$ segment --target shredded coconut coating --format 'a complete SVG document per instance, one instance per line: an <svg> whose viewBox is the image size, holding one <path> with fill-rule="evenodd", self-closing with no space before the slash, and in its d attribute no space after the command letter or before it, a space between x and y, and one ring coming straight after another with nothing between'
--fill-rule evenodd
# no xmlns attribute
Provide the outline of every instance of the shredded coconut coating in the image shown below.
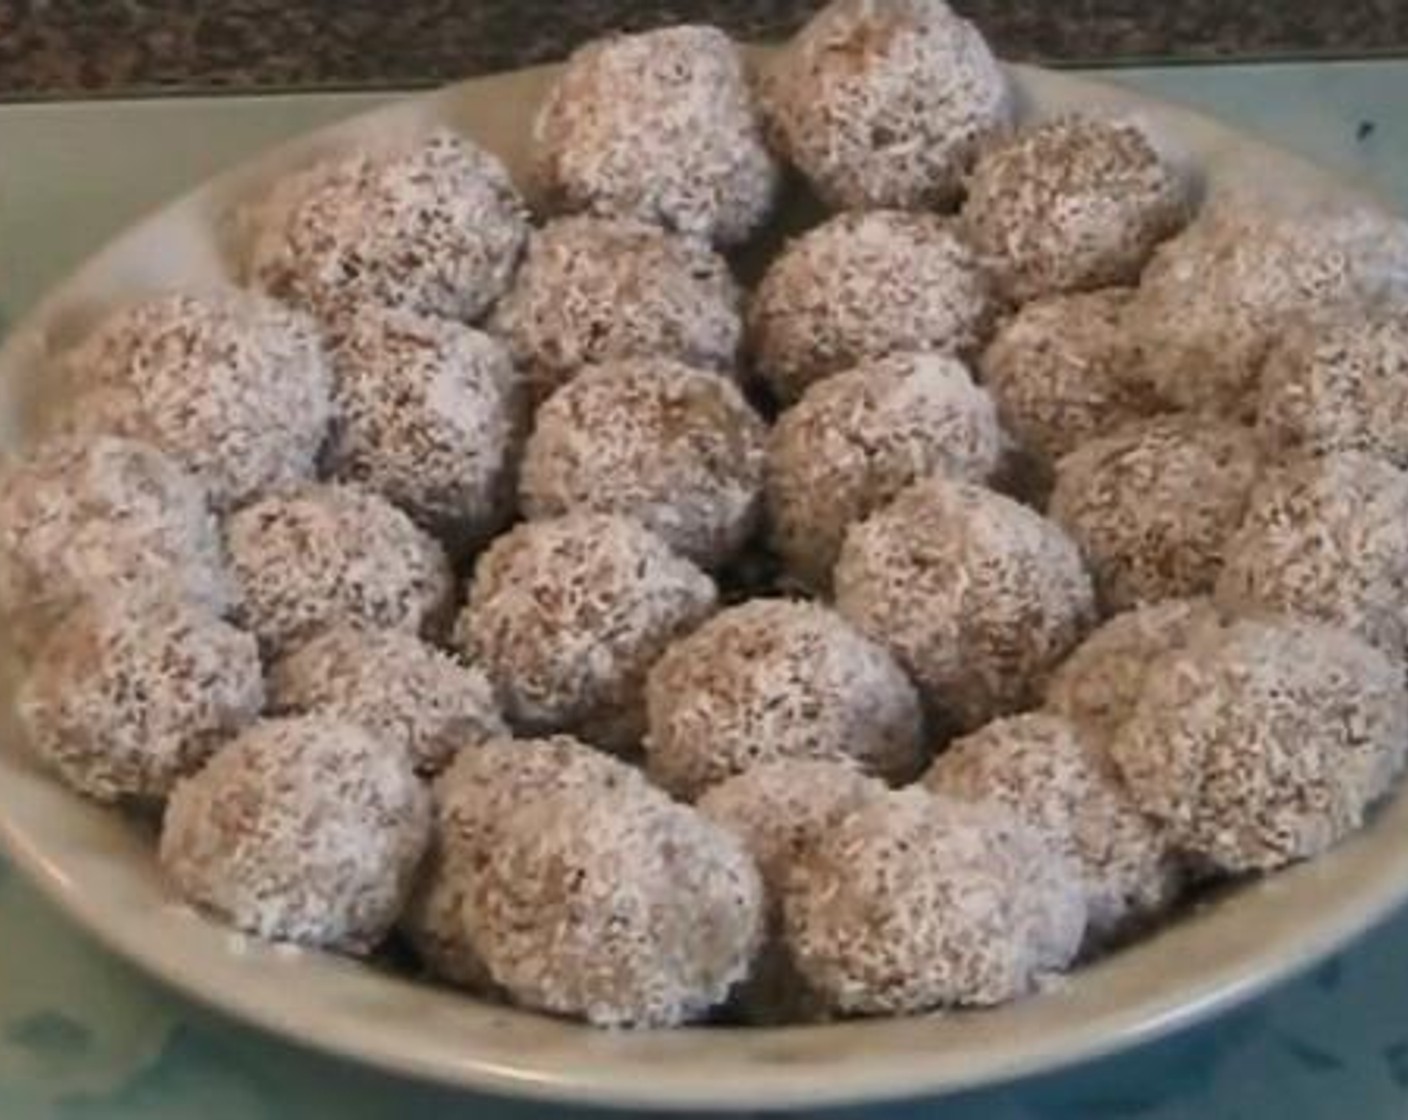
<svg viewBox="0 0 1408 1120"><path fill-rule="evenodd" d="M980 360L982 383L995 402L1002 426L1046 467L1092 439L1163 410L1163 405L1143 372L1143 358L1123 319L1133 291L1126 288L1109 288L1096 291L1051 296L1028 303L1000 327Z"/></svg>
<svg viewBox="0 0 1408 1120"><path fill-rule="evenodd" d="M750 342L758 372L784 404L797 400L811 383L867 360L898 352L932 350L969 358L984 340L995 311L989 280L969 247L958 236L952 223L931 214L882 211L841 213L791 241L769 267L753 296L749 312Z"/></svg>
<svg viewBox="0 0 1408 1120"><path fill-rule="evenodd" d="M160 801L179 779L198 770L226 739L257 718L264 704L264 689L258 650L253 637L174 596L132 599L111 593L96 596L70 612L51 633L30 666L16 703L32 746L69 786L96 800Z"/></svg>
<svg viewBox="0 0 1408 1120"><path fill-rule="evenodd" d="M896 354L864 363L812 385L795 406L784 412L773 430L768 452L767 493L772 543L792 575L806 585L824 592L847 529L888 502L909 484L935 473L983 483L996 472L1004 443L992 400L957 359L937 353Z"/></svg>
<svg viewBox="0 0 1408 1120"><path fill-rule="evenodd" d="M780 188L781 173L763 140L743 59L734 41L716 27L684 25L599 39L574 52L533 120L530 173L536 193L551 212L587 212L654 223L665 229L727 245L745 241L768 217Z"/></svg>
<svg viewBox="0 0 1408 1120"><path fill-rule="evenodd" d="M269 939L359 954L374 948L389 931L406 898L430 835L430 795L411 768L409 756L378 741L357 725L317 715L263 721L220 750L202 771L178 784L167 806L160 843L161 864L184 897L240 930Z"/></svg>
<svg viewBox="0 0 1408 1120"><path fill-rule="evenodd" d="M828 5L770 60L761 85L762 108L771 135L782 154L802 171L820 197L835 209L897 208L920 209L945 208L958 200L964 177L982 141L1007 130L1014 114L1014 101L1004 74L979 31L940 0L839 0Z"/></svg>
<svg viewBox="0 0 1408 1120"><path fill-rule="evenodd" d="M767 428L733 383L711 372L695 370L667 358L642 358L608 363L588 370L564 386L539 409L521 466L520 495L524 514L535 519L584 510L628 516L644 524L677 551L704 567L718 567L739 551L751 535L760 511Z"/></svg>
<svg viewBox="0 0 1408 1120"><path fill-rule="evenodd" d="M301 643L340 622L419 633L442 621L454 588L449 563L441 546L395 507L373 493L349 484L318 484L287 496L270 498L235 512L225 524L232 569L242 594L237 618L257 635L266 652L275 653Z"/></svg>
<svg viewBox="0 0 1408 1120"><path fill-rule="evenodd" d="M868 802L832 829L805 853L790 876L784 906L786 940L803 978L839 1013L870 1015L908 1014L945 1007L994 1005L1030 992L1043 975L1070 965L1081 943L1086 917L1082 890L1073 867L1048 846L1046 839L996 803L967 804L914 788Z"/></svg>
<svg viewBox="0 0 1408 1120"><path fill-rule="evenodd" d="M363 305L375 304L471 322L483 315L508 286L528 233L527 212L500 160L467 140L442 129L384 152L356 152L331 157L281 181L244 218L252 229L244 263L247 281L332 323Z"/></svg>
<svg viewBox="0 0 1408 1120"><path fill-rule="evenodd" d="M519 526L495 541L478 561L459 628L459 640L467 656L489 674L511 723L527 732L570 731L597 745L618 750L633 750L644 729L644 690L647 670L670 643L699 624L714 610L717 592L710 578L638 523L615 515L575 513Z"/></svg>
<svg viewBox="0 0 1408 1120"><path fill-rule="evenodd" d="M1079 543L1089 563L1102 604L1107 610L1118 611L1161 599L1187 597L1211 592L1228 551L1228 541L1240 524L1260 468L1256 442L1250 430L1212 417L1175 414L1127 425L1112 434L1092 440L1058 462L1049 513Z"/></svg>
<svg viewBox="0 0 1408 1120"><path fill-rule="evenodd" d="M232 289L216 293L167 295L132 304L109 314L74 348L60 357L57 375L77 393L55 419L57 430L90 437L99 434L126 436L154 445L196 476L221 511L296 486L313 475L330 419L330 377L321 339L312 319L262 296Z"/></svg>
<svg viewBox="0 0 1408 1120"><path fill-rule="evenodd" d="M1043 831L1052 845L1076 867L1088 906L1087 938L1099 945L1145 924L1166 910L1178 896L1182 880L1179 864L1162 829L1135 807L1103 745L1058 715L1031 713L996 721L948 746L923 779L927 789L962 801L1002 803L1026 823Z"/></svg>
<svg viewBox="0 0 1408 1120"><path fill-rule="evenodd" d="M768 760L799 759L853 763L864 770L899 782L913 777L923 765L923 728L918 694L893 657L881 645L865 637L831 609L816 603L762 598L727 609L667 650L650 672L646 692L649 731L646 742L647 769L652 779L680 798L693 799L710 786Z"/></svg>
<svg viewBox="0 0 1408 1120"><path fill-rule="evenodd" d="M90 595L120 594L130 597L150 589L174 590L219 614L231 607L236 591L226 571L217 523L200 485L164 454L140 442L98 435L91 439L55 437L0 466L0 614L6 643L20 652L32 651L52 623L78 601Z"/></svg>
<svg viewBox="0 0 1408 1120"><path fill-rule="evenodd" d="M508 732L485 674L403 631L366 629L342 623L286 654L271 666L269 676L270 710L277 713L318 712L361 725L380 740L407 752L420 775L440 772L462 748Z"/></svg>
<svg viewBox="0 0 1408 1120"><path fill-rule="evenodd" d="M1408 474L1362 453L1346 452L1273 470L1254 491L1244 523L1227 545L1227 562L1216 587L1219 604L1237 613L1288 612L1346 628L1395 658L1408 657Z"/></svg>
<svg viewBox="0 0 1408 1120"><path fill-rule="evenodd" d="M518 1003L606 1026L665 1027L695 1020L723 1001L748 974L765 938L765 906L759 873L739 840L688 807L674 804L648 788L625 786L589 797L567 790L515 808L499 823L496 855L475 878L464 912L472 941L494 978Z"/></svg>
<svg viewBox="0 0 1408 1120"><path fill-rule="evenodd" d="M1227 872L1267 871L1320 853L1362 825L1366 808L1384 792L1401 767L1408 732L1408 695L1403 692L1401 669L1384 655L1346 632L1307 621L1241 620L1220 631L1206 631L1184 649L1165 656L1152 669L1137 708L1110 745L1113 756L1139 808L1164 824L1177 845L1209 866Z"/></svg>
<svg viewBox="0 0 1408 1120"><path fill-rule="evenodd" d="M371 488L410 513L420 524L457 543L477 544L496 532L512 515L515 463L526 427L525 401L507 350L495 338L451 320L430 318L402 310L363 307L344 323L331 350L336 417L325 463L335 477Z"/></svg>
<svg viewBox="0 0 1408 1120"><path fill-rule="evenodd" d="M1183 226L1191 212L1190 185L1183 173L1161 154L1156 140L1139 120L1071 114L1035 125L982 152L969 178L961 220L967 238L990 267L1004 296L1016 302L1062 293L1133 283L1156 246Z"/></svg>
<svg viewBox="0 0 1408 1120"><path fill-rule="evenodd" d="M863 632L895 653L938 713L965 729L1034 705L1051 670L1074 647L1095 619L1091 583L1076 547L1057 526L1010 499L973 485L935 477L910 486L886 507L849 531L834 575L838 610Z"/></svg>

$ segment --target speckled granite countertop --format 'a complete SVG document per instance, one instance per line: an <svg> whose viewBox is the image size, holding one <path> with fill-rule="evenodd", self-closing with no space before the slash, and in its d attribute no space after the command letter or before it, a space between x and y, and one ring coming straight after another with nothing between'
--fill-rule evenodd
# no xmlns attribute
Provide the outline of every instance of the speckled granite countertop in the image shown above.
<svg viewBox="0 0 1408 1120"><path fill-rule="evenodd" d="M65 96L86 93L116 94L180 89L335 88L427 84L561 57L580 41L611 29L638 28L685 19L717 22L746 37L780 36L799 24L820 0L308 0L0 0L0 96ZM1123 60L1408 53L1408 4L1396 0L1053 0L957 0L956 5L980 23L1006 57L1051 62L1107 62Z"/></svg>

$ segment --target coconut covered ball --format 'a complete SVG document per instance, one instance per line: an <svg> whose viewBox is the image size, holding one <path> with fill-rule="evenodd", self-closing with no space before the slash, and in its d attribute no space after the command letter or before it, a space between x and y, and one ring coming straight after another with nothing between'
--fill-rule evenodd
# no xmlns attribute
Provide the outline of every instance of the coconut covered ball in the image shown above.
<svg viewBox="0 0 1408 1120"><path fill-rule="evenodd" d="M763 480L766 427L732 382L710 372L696 370L668 358L643 358L608 363L585 371L554 394L538 411L521 467L520 502L528 518L552 517L578 509L629 516L645 525L677 551L707 568L723 564L743 546L757 523Z"/></svg>
<svg viewBox="0 0 1408 1120"><path fill-rule="evenodd" d="M137 438L162 450L197 477L218 509L227 509L294 486L311 477L330 421L330 383L325 353L313 320L261 296L232 290L160 296L119 309L104 318L78 346L60 358L59 376L77 393L54 420L60 430L89 437L99 433Z"/></svg>
<svg viewBox="0 0 1408 1120"><path fill-rule="evenodd" d="M1227 544L1227 562L1216 587L1219 604L1236 613L1293 613L1344 627L1396 658L1408 657L1408 474L1366 454L1348 452L1302 462L1270 473L1253 494L1244 522Z"/></svg>
<svg viewBox="0 0 1408 1120"><path fill-rule="evenodd" d="M646 694L649 731L646 741L647 769L652 779L680 798L693 799L710 786L767 760L800 759L853 763L863 770L897 781L913 777L921 767L923 731L919 699L913 686L885 647L865 637L831 609L814 603L762 598L727 609L667 650L650 672Z"/></svg>
<svg viewBox="0 0 1408 1120"><path fill-rule="evenodd" d="M1050 499L1050 515L1079 543L1091 567L1099 595L1107 610L1118 611L1167 598L1181 598L1210 592L1228 552L1228 541L1240 524L1260 468L1255 440L1248 429L1212 418L1177 414L1134 423L1083 445L1057 463L1055 486Z"/></svg>
<svg viewBox="0 0 1408 1120"><path fill-rule="evenodd" d="M1023 302L1042 296L1134 283L1155 247L1184 225L1190 210L1189 184L1183 173L1166 158L1149 130L1138 120L1072 114L1038 124L986 149L968 179L961 223L970 242L990 266L1000 289L1012 301Z"/></svg>
<svg viewBox="0 0 1408 1120"><path fill-rule="evenodd" d="M511 289L494 312L493 329L505 339L534 396L541 399L589 364L634 357L659 356L704 369L732 370L742 338L741 293L724 259L698 240L669 236L643 222L570 217L551 221L532 235L525 260Z"/></svg>
<svg viewBox="0 0 1408 1120"><path fill-rule="evenodd" d="M816 16L769 61L762 85L763 111L778 149L804 174L820 197L834 208L945 208L960 197L964 177L981 142L1008 129L1015 110L1005 76L979 31L940 0L835 0Z"/></svg>
<svg viewBox="0 0 1408 1120"><path fill-rule="evenodd" d="M1213 869L1231 873L1270 870L1320 853L1362 825L1366 808L1382 794L1401 767L1408 730L1408 694L1404 694L1400 667L1346 631L1311 622L1282 620L1244 620L1203 636L1154 665L1135 711L1110 744L1111 753L1138 807L1165 827L1177 846Z"/></svg>
<svg viewBox="0 0 1408 1120"><path fill-rule="evenodd" d="M850 529L834 574L838 610L863 632L892 651L940 715L962 728L974 728L994 717L1027 708L1036 701L1050 672L1078 642L1094 620L1092 585L1075 544L1055 525L1010 499L976 486L935 477L906 488L891 504Z"/></svg>
<svg viewBox="0 0 1408 1120"><path fill-rule="evenodd" d="M811 383L867 360L905 351L934 351L968 357L982 344L995 313L989 282L971 249L958 236L952 223L931 214L880 211L841 213L791 241L769 267L753 297L749 312L750 343L758 373L782 403L795 402Z"/></svg>
<svg viewBox="0 0 1408 1120"><path fill-rule="evenodd" d="M336 416L326 462L334 477L361 484L391 500L425 526L456 542L475 543L496 531L512 514L514 468L526 423L523 397L507 349L488 335L448 319L428 318L408 311L364 307L346 321L332 350L333 394Z"/></svg>
<svg viewBox="0 0 1408 1120"><path fill-rule="evenodd" d="M430 795L412 769L408 754L385 744L357 725L320 715L262 721L218 752L206 767L177 786L167 806L160 841L160 862L178 889L188 900L239 930L268 939L356 953L368 952L384 938L402 907L430 836Z"/></svg>
<svg viewBox="0 0 1408 1120"><path fill-rule="evenodd" d="M650 666L669 644L702 622L714 609L717 591L709 577L636 522L615 515L576 513L521 525L498 539L479 559L459 627L459 640L469 660L483 667L496 688L510 722L528 732L567 730L610 749L632 750L643 732L645 677Z"/></svg>
<svg viewBox="0 0 1408 1120"><path fill-rule="evenodd" d="M944 1007L993 1005L1029 993L1044 975L1069 966L1080 946L1085 926L1085 900L1074 868L1037 833L999 804L960 802L915 788L870 801L841 821L806 852L790 877L784 905L786 939L801 976L837 1013L869 1015L910 1014Z"/></svg>
<svg viewBox="0 0 1408 1120"><path fill-rule="evenodd" d="M957 359L937 353L916 353L871 360L812 385L796 405L784 412L773 430L768 453L767 492L772 542L791 574L813 588L826 589L847 528L887 503L907 485L936 472L976 482L986 481L996 472L1004 443L991 399Z"/></svg>
<svg viewBox="0 0 1408 1120"><path fill-rule="evenodd" d="M743 59L734 42L717 27L684 25L602 38L575 51L535 117L532 130L531 175L541 200L551 212L585 212L656 223L665 229L725 244L741 243L768 217L779 187L780 172L762 139Z"/></svg>
<svg viewBox="0 0 1408 1120"><path fill-rule="evenodd" d="M346 484L318 484L287 496L270 498L239 510L227 520L226 535L232 570L242 593L238 619L258 636L266 652L274 653L304 642L322 630L343 623L418 633L442 621L454 586L449 564L442 547L395 507L369 491Z"/></svg>
<svg viewBox="0 0 1408 1120"><path fill-rule="evenodd" d="M948 746L923 778L929 791L964 801L999 803L1042 832L1077 871L1088 908L1087 934L1096 942L1106 941L1163 913L1179 894L1181 871L1163 830L1136 808L1103 746L1062 717L1041 712L1000 719Z"/></svg>
<svg viewBox="0 0 1408 1120"><path fill-rule="evenodd" d="M131 598L114 593L94 596L70 612L49 635L28 670L17 704L32 747L73 789L101 801L164 799L178 780L197 771L224 741L258 718L264 703L264 686L255 638L174 596Z"/></svg>
<svg viewBox="0 0 1408 1120"><path fill-rule="evenodd" d="M528 233L527 212L504 167L495 156L442 128L384 151L358 151L328 158L281 180L245 217L252 231L244 262L246 281L333 322L370 303L471 322L479 318L507 288Z"/></svg>
<svg viewBox="0 0 1408 1120"><path fill-rule="evenodd" d="M280 713L318 712L361 725L379 739L407 752L417 772L424 775L440 772L458 752L485 739L507 733L489 682L482 672L425 643L411 633L341 624L320 634L276 661L269 672L270 710Z"/></svg>

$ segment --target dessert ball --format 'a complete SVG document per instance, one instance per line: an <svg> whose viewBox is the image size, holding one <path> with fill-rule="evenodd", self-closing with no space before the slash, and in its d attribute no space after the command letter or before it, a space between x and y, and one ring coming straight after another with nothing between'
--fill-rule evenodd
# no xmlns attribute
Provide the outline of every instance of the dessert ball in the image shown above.
<svg viewBox="0 0 1408 1120"><path fill-rule="evenodd" d="M291 495L269 498L235 512L225 526L232 569L242 593L238 619L258 636L265 651L272 654L304 642L322 630L345 623L417 633L443 620L453 588L449 563L440 545L395 507L376 495L351 484L313 485Z"/></svg>
<svg viewBox="0 0 1408 1120"><path fill-rule="evenodd" d="M961 222L969 241L989 265L1001 291L1015 303L1060 293L1134 283L1156 245L1177 231L1185 222L1190 209L1189 185L1183 173L1165 158L1147 127L1133 119L1067 115L1034 126L990 147L980 156L968 181Z"/></svg>
<svg viewBox="0 0 1408 1120"><path fill-rule="evenodd" d="M460 643L471 661L482 666L494 684L510 722L528 732L568 730L609 749L632 750L643 732L645 674L670 643L702 622L713 611L717 594L710 578L636 522L615 515L578 513L521 525L498 539L479 559L459 627Z"/></svg>
<svg viewBox="0 0 1408 1120"><path fill-rule="evenodd" d="M841 213L790 242L770 265L755 293L749 311L749 335L757 370L781 402L792 403L815 381L868 360L903 351L932 350L967 358L982 342L995 312L989 282L971 249L959 239L951 223L931 214L883 211Z"/></svg>
<svg viewBox="0 0 1408 1120"><path fill-rule="evenodd" d="M174 294L136 303L110 314L74 349L62 358L60 375L73 385L77 396L57 416L57 428L85 437L99 433L132 437L157 446L201 480L215 506L223 510L296 485L312 476L330 419L328 367L314 321L258 295L230 290L200 295Z"/></svg>
<svg viewBox="0 0 1408 1120"><path fill-rule="evenodd" d="M520 805L499 823L495 856L474 879L464 912L471 939L494 979L517 1003L607 1026L664 1027L696 1019L727 998L732 988L747 976L764 937L764 901L759 874L739 840L692 809L672 803L647 787L624 786L588 797L568 790Z"/></svg>
<svg viewBox="0 0 1408 1120"><path fill-rule="evenodd" d="M334 477L362 484L400 506L424 526L457 543L475 544L499 529L512 513L514 467L526 423L524 401L506 348L490 336L448 319L425 317L403 310L363 307L341 328L332 351L333 394L336 416L326 461Z"/></svg>
<svg viewBox="0 0 1408 1120"><path fill-rule="evenodd" d="M1220 605L1237 613L1294 613L1346 628L1394 657L1408 657L1408 474L1361 452L1345 452L1275 470L1254 491L1244 522L1227 544L1227 562L1216 588Z"/></svg>
<svg viewBox="0 0 1408 1120"><path fill-rule="evenodd" d="M174 596L131 598L111 592L95 596L69 612L50 634L31 665L19 695L18 708L32 747L73 789L100 800L163 800L178 780L197 771L225 740L259 717L264 701L264 686L255 638Z"/></svg>
<svg viewBox="0 0 1408 1120"><path fill-rule="evenodd" d="M1010 499L976 486L935 477L907 488L891 504L849 530L834 574L838 610L874 640L892 649L940 716L962 728L974 728L997 716L1032 706L1052 669L1073 648L1094 620L1092 588L1076 547L1057 526Z"/></svg>
<svg viewBox="0 0 1408 1120"><path fill-rule="evenodd" d="M160 843L161 864L185 898L240 930L269 939L357 953L372 950L389 931L407 895L430 835L430 795L413 771L407 754L379 741L357 725L320 715L262 721L218 752L202 771L178 784L167 806Z"/></svg>
<svg viewBox="0 0 1408 1120"><path fill-rule="evenodd" d="M911 789L868 802L831 829L801 859L790 878L784 904L786 939L801 975L838 1013L870 1015L909 1014L943 1007L997 1004L1030 992L1042 975L1069 966L1080 946L1085 924L1085 901L1074 869L1038 834L998 804L969 804Z"/></svg>
<svg viewBox="0 0 1408 1120"><path fill-rule="evenodd" d="M812 385L797 404L783 413L773 430L768 453L767 493L772 541L791 573L809 587L826 590L846 530L892 499L905 486L934 473L983 483L996 471L1004 444L991 399L957 359L937 353L916 353L871 360Z"/></svg>
<svg viewBox="0 0 1408 1120"><path fill-rule="evenodd" d="M763 481L766 427L733 383L714 373L693 369L669 358L644 358L611 362L587 370L560 389L538 411L521 467L520 498L526 516L537 519L579 510L630 516L656 533L672 548L707 568L723 564L745 544L757 522Z"/></svg>
<svg viewBox="0 0 1408 1120"><path fill-rule="evenodd" d="M1134 423L1084 444L1058 462L1049 513L1079 543L1090 565L1100 599L1107 610L1121 611L1143 603L1210 592L1227 554L1227 542L1241 522L1259 467L1255 441L1248 429L1212 418L1177 414Z"/></svg>
<svg viewBox="0 0 1408 1120"><path fill-rule="evenodd" d="M1408 695L1403 692L1400 667L1350 633L1310 622L1282 620L1243 620L1201 635L1184 649L1165 656L1152 669L1137 707L1111 743L1111 753L1138 807L1163 825L1179 847L1213 869L1231 873L1268 870L1318 854L1361 825L1366 808L1383 793L1400 767L1408 734Z"/></svg>
<svg viewBox="0 0 1408 1120"><path fill-rule="evenodd" d="M8 645L30 652L53 621L85 594L121 594L130 596L151 587L173 590L219 614L230 607L235 589L226 572L217 524L199 484L166 456L144 443L100 435L90 440L62 436L42 443L27 455L0 465L0 614Z"/></svg>
<svg viewBox="0 0 1408 1120"><path fill-rule="evenodd" d="M1256 426L1265 447L1276 456L1318 455L1349 451L1372 454L1400 468L1408 467L1408 322L1384 310L1368 313L1356 309L1340 311L1311 326L1289 331L1269 352L1261 381Z"/></svg>
<svg viewBox="0 0 1408 1120"><path fill-rule="evenodd" d="M507 733L489 682L482 672L425 643L409 632L369 629L344 623L333 627L287 653L271 666L269 677L270 709L281 714L317 712L361 725L381 740L405 751L420 775L437 774L459 751L488 738Z"/></svg>
<svg viewBox="0 0 1408 1120"><path fill-rule="evenodd" d="M979 31L940 0L836 0L825 8L771 59L762 84L763 111L777 147L807 178L820 197L834 208L861 209L879 207L926 209L951 205L961 194L963 178L982 140L1007 129L1013 115L1013 99L1002 71Z"/></svg>
<svg viewBox="0 0 1408 1120"><path fill-rule="evenodd" d="M534 396L541 399L589 364L634 357L669 357L694 367L731 371L742 339L741 294L725 260L700 241L667 235L648 225L632 221L571 217L551 221L533 234L515 282L494 313L493 329L505 339Z"/></svg>
<svg viewBox="0 0 1408 1120"><path fill-rule="evenodd" d="M734 42L717 27L684 25L599 39L575 51L538 112L532 128L531 175L541 199L551 212L587 212L656 223L669 230L726 244L743 242L766 219L778 190L781 175L762 138L742 57Z"/></svg>
<svg viewBox="0 0 1408 1120"><path fill-rule="evenodd" d="M668 649L651 670L646 691L649 731L646 741L647 770L654 780L677 796L692 800L708 787L765 761L792 759L853 762L862 769L896 781L912 778L922 766L923 730L918 696L896 661L882 646L868 639L827 606L779 599L760 599L729 608Z"/></svg>
<svg viewBox="0 0 1408 1120"><path fill-rule="evenodd" d="M282 299L307 308L326 321L339 320L368 302L466 321L478 319L507 288L528 232L526 209L498 158L444 129L386 151L352 153L330 157L279 182L247 217L252 233L245 260L246 279Z"/></svg>
<svg viewBox="0 0 1408 1120"><path fill-rule="evenodd" d="M996 721L948 746L929 770L923 782L930 791L964 801L1001 803L1025 822L1040 830L1077 871L1088 909L1087 936L1100 943L1160 914L1177 897L1181 875L1164 830L1136 808L1103 746L1060 716L1033 712Z"/></svg>

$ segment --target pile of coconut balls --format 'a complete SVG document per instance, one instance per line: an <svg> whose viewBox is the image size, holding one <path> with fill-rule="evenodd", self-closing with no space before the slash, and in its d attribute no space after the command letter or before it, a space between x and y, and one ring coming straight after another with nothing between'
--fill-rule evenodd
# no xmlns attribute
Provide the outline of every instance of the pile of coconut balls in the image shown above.
<svg viewBox="0 0 1408 1120"><path fill-rule="evenodd" d="M1357 205L1280 202L1205 186L1167 140L1135 117L1078 114L1030 122L980 34L938 0L837 0L756 69L720 30L693 25L601 40L576 52L536 113L524 198L496 157L447 130L320 159L245 201L228 289L166 293L116 308L53 360L64 401L0 481L0 608L29 671L18 701L35 753L79 793L161 818L160 862L173 888L200 911L252 936L360 955L407 944L427 975L481 997L608 1026L808 1021L999 1004L1140 935L1205 885L1315 857L1359 827L1401 771L1408 739L1408 329L1400 223ZM784 243L749 291L736 254L768 245L806 192L828 215Z"/></svg>

